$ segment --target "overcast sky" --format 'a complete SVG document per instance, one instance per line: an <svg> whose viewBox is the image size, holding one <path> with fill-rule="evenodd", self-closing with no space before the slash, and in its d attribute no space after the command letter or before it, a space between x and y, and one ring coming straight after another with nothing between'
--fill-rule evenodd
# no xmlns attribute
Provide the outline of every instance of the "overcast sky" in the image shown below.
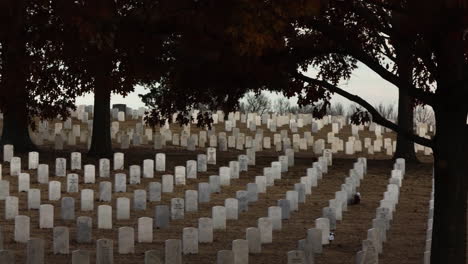
<svg viewBox="0 0 468 264"><path fill-rule="evenodd" d="M385 104L397 104L398 95L398 91L396 87L384 80L364 65L360 64L358 69L353 74L351 79L346 83L344 83L340 86L349 92L360 96L371 103L372 105L376 105L382 102ZM124 98L120 95L112 95L111 104L123 103L132 108L136 108L144 106L139 97L138 94L146 93L148 91L143 87L136 87L135 91ZM87 94L87 95L77 98L77 104L93 104L93 94ZM340 102L347 106L351 103L346 99L336 94L332 99L332 102ZM292 98L290 103L294 103L297 101Z"/></svg>

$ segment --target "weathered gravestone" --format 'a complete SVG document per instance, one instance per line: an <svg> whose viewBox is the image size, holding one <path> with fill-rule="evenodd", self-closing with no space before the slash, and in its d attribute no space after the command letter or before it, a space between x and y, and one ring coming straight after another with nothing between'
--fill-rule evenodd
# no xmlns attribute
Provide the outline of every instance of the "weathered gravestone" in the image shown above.
<svg viewBox="0 0 468 264"><path fill-rule="evenodd" d="M75 202L74 198L70 197L63 197L61 201L61 216L62 220L74 220L75 218Z"/></svg>
<svg viewBox="0 0 468 264"><path fill-rule="evenodd" d="M95 166L91 164L86 164L88 165L84 165L84 183L86 184L90 183L94 184L95 182Z"/></svg>
<svg viewBox="0 0 468 264"><path fill-rule="evenodd" d="M330 207L326 207L322 209L322 216L323 218L327 218L329 221L329 227L332 231L336 229L336 216L335 209Z"/></svg>
<svg viewBox="0 0 468 264"><path fill-rule="evenodd" d="M207 156L204 154L198 154L197 157L197 171L200 172L206 172L207 170Z"/></svg>
<svg viewBox="0 0 468 264"><path fill-rule="evenodd" d="M206 203L210 202L210 197L211 191L210 184L208 183L199 183L198 188L198 202L201 203Z"/></svg>
<svg viewBox="0 0 468 264"><path fill-rule="evenodd" d="M68 227L60 226L53 228L53 250L54 254L69 254L69 231Z"/></svg>
<svg viewBox="0 0 468 264"><path fill-rule="evenodd" d="M37 170L37 179L38 183L43 184L47 184L49 181L49 165L45 164L39 164Z"/></svg>
<svg viewBox="0 0 468 264"><path fill-rule="evenodd" d="M198 229L196 228L191 227L187 227L183 229L183 235L182 233L183 241L182 240L183 247L183 253L184 255L189 254L198 254Z"/></svg>
<svg viewBox="0 0 468 264"><path fill-rule="evenodd" d="M39 162L39 153L37 152L29 152L28 155L28 168L29 170L36 169L38 168Z"/></svg>
<svg viewBox="0 0 468 264"><path fill-rule="evenodd" d="M28 194L28 208L29 210L34 209L39 209L41 202L41 196L40 189L29 189Z"/></svg>
<svg viewBox="0 0 468 264"><path fill-rule="evenodd" d="M66 159L64 158L58 158L56 159L55 168L55 176L60 177L65 177L66 175Z"/></svg>
<svg viewBox="0 0 468 264"><path fill-rule="evenodd" d="M72 251L72 264L89 264L90 262L90 253L88 250L84 250L78 249L80 250L76 250Z"/></svg>
<svg viewBox="0 0 468 264"><path fill-rule="evenodd" d="M138 219L138 236L137 238L139 243L152 243L153 241L153 219L149 217L141 217L139 218Z"/></svg>
<svg viewBox="0 0 468 264"><path fill-rule="evenodd" d="M212 209L213 229L217 229L222 230L226 229L226 208L223 206L214 206Z"/></svg>
<svg viewBox="0 0 468 264"><path fill-rule="evenodd" d="M317 228L310 228L308 229L307 230L307 236L306 241L307 239L307 243L309 243L312 248L312 251L315 253L322 253L322 230Z"/></svg>
<svg viewBox="0 0 468 264"><path fill-rule="evenodd" d="M273 233L272 222L270 218L268 217L262 217L258 219L258 228L260 232L260 239L262 244L265 244L272 243L273 239Z"/></svg>
<svg viewBox="0 0 468 264"><path fill-rule="evenodd" d="M185 211L188 212L194 212L198 211L198 191L194 190L186 190L185 193Z"/></svg>
<svg viewBox="0 0 468 264"><path fill-rule="evenodd" d="M73 174L67 174L67 192L70 193L75 193L79 191L79 183L78 174L71 173Z"/></svg>
<svg viewBox="0 0 468 264"><path fill-rule="evenodd" d="M213 222L211 218L201 217L203 218L199 218L198 223L198 235L199 243L212 243L213 241Z"/></svg>
<svg viewBox="0 0 468 264"><path fill-rule="evenodd" d="M165 174L166 175L162 175L162 192L165 193L172 193L174 188L174 177L173 175Z"/></svg>
<svg viewBox="0 0 468 264"><path fill-rule="evenodd" d="M26 263L29 264L43 264L44 262L44 247L45 243L44 240L37 238L32 238L27 241L26 254ZM4 263L0 261L0 263L2 263L3 264Z"/></svg>
<svg viewBox="0 0 468 264"><path fill-rule="evenodd" d="M99 160L99 177L110 177L110 160L104 158Z"/></svg>
<svg viewBox="0 0 468 264"><path fill-rule="evenodd" d="M143 162L143 177L146 178L154 178L154 160L149 159L145 159Z"/></svg>
<svg viewBox="0 0 468 264"><path fill-rule="evenodd" d="M99 187L99 201L108 202L110 202L112 198L112 187L111 182L103 181L105 182L100 182Z"/></svg>
<svg viewBox="0 0 468 264"><path fill-rule="evenodd" d="M330 222L328 218L318 218L315 220L315 224L316 228L321 230L322 232L322 244L324 245L329 244L329 240L328 239L330 231Z"/></svg>
<svg viewBox="0 0 468 264"><path fill-rule="evenodd" d="M112 207L108 205L99 205L98 208L98 228L101 229L112 229Z"/></svg>
<svg viewBox="0 0 468 264"><path fill-rule="evenodd" d="M5 219L8 220L13 219L18 215L19 209L18 197L12 196L7 196L5 199Z"/></svg>
<svg viewBox="0 0 468 264"><path fill-rule="evenodd" d="M272 226L273 230L281 230L282 226L282 208L278 206L270 206L268 209L268 216L270 219L272 223Z"/></svg>
<svg viewBox="0 0 468 264"><path fill-rule="evenodd" d="M149 250L145 252L144 264L164 264L162 254L157 250Z"/></svg>
<svg viewBox="0 0 468 264"><path fill-rule="evenodd" d="M230 250L221 250L217 252L217 260L216 264L234 264L234 255L232 251Z"/></svg>
<svg viewBox="0 0 468 264"><path fill-rule="evenodd" d="M170 218L169 207L166 205L157 205L155 208L155 217L154 219L155 223L154 223L156 228L158 228L162 229L168 227L169 223L169 216Z"/></svg>
<svg viewBox="0 0 468 264"><path fill-rule="evenodd" d="M226 219L229 220L237 220L238 218L239 207L238 204L238 200L234 198L227 198L225 201L226 215Z"/></svg>
<svg viewBox="0 0 468 264"><path fill-rule="evenodd" d="M130 199L126 197L120 197L118 198L117 199L117 210L116 219L119 220L126 220L130 219Z"/></svg>
<svg viewBox="0 0 468 264"><path fill-rule="evenodd" d="M96 242L96 264L113 264L114 260L113 251L113 241L109 239L98 239Z"/></svg>
<svg viewBox="0 0 468 264"><path fill-rule="evenodd" d="M138 184L140 184L141 180L141 167L138 165L131 165L129 169L129 183L133 185Z"/></svg>
<svg viewBox="0 0 468 264"><path fill-rule="evenodd" d="M249 259L249 244L247 240L241 239L237 239L232 241L232 250L234 257L234 264L247 264Z"/></svg>
<svg viewBox="0 0 468 264"><path fill-rule="evenodd" d="M78 216L76 222L76 239L77 243L91 243L92 239L92 218L88 216Z"/></svg>
<svg viewBox="0 0 468 264"><path fill-rule="evenodd" d="M210 189L211 193L219 193L221 189L220 188L220 177L217 175L213 175L209 176L209 181Z"/></svg>
<svg viewBox="0 0 468 264"><path fill-rule="evenodd" d="M114 191L117 192L126 192L126 174L122 173L116 173L114 177Z"/></svg>
<svg viewBox="0 0 468 264"><path fill-rule="evenodd" d="M182 245L181 240L177 239L169 239L165 241L165 264L182 264Z"/></svg>
<svg viewBox="0 0 468 264"><path fill-rule="evenodd" d="M305 255L303 250L291 250L293 251L289 251L287 255L288 262L286 263L291 264L306 264L305 259Z"/></svg>
<svg viewBox="0 0 468 264"><path fill-rule="evenodd" d="M120 227L118 230L118 250L119 254L127 254L134 253L135 251L135 246L134 248L135 240L135 235L134 228L132 227Z"/></svg>
<svg viewBox="0 0 468 264"><path fill-rule="evenodd" d="M300 250L304 252L304 264L311 264L315 263L313 249L311 243L309 243L307 239L302 239L298 241L298 250Z"/></svg>
<svg viewBox="0 0 468 264"><path fill-rule="evenodd" d="M146 210L146 204L147 198L146 191L141 189L134 191L134 195L133 199L134 203L133 202L134 210L137 211L141 211Z"/></svg>
<svg viewBox="0 0 468 264"><path fill-rule="evenodd" d="M174 220L184 219L184 199L180 198L172 198L171 201L171 219Z"/></svg>
<svg viewBox="0 0 468 264"><path fill-rule="evenodd" d="M150 182L148 187L149 191L149 201L152 202L157 202L161 201L161 194L162 188L161 183L157 182Z"/></svg>
<svg viewBox="0 0 468 264"><path fill-rule="evenodd" d="M27 243L27 242L30 238L30 219L28 216L22 215L18 215L14 217L15 221L14 222L14 241L16 242L23 243Z"/></svg>
<svg viewBox="0 0 468 264"><path fill-rule="evenodd" d="M9 181L4 180L0 180L0 200L5 200L10 194L10 185Z"/></svg>
<svg viewBox="0 0 468 264"><path fill-rule="evenodd" d="M54 209L53 205L49 204L41 204L39 210L39 226L41 229L44 228L53 228L54 224Z"/></svg>
<svg viewBox="0 0 468 264"><path fill-rule="evenodd" d="M236 194L236 198L238 201L238 205L239 213L243 212L248 211L248 193L249 192L241 190L243 191L237 191Z"/></svg>

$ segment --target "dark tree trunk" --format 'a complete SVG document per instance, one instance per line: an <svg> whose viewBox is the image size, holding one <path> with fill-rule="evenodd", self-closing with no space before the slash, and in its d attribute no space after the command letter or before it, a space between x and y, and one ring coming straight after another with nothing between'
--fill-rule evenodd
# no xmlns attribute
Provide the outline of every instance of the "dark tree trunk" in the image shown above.
<svg viewBox="0 0 468 264"><path fill-rule="evenodd" d="M405 38L395 38L396 62L398 70L398 75L400 79L406 83L412 83L412 74L413 68L411 64L411 57L410 44ZM414 124L413 100L409 95L407 91L408 87L399 87L398 112L397 123L402 129L412 134L414 130L413 126ZM396 149L393 158L404 158L409 163L418 162L415 151L414 143L402 134L398 134L397 137Z"/></svg>
<svg viewBox="0 0 468 264"><path fill-rule="evenodd" d="M0 141L0 145L11 144L14 146L14 151L21 153L37 149L32 142L29 133L29 124L27 106L27 93L25 85L26 76L23 69L18 69L21 67L20 56L15 56L15 52L8 52L5 56L10 58L7 59L3 65L4 69L3 74L2 90L3 112L4 119L3 120L2 136Z"/></svg>
<svg viewBox="0 0 468 264"><path fill-rule="evenodd" d="M3 121L2 136L0 142L0 146L7 144L13 144L15 153L27 152L32 150L36 150L36 146L32 142L29 133L29 124L27 104L27 99L28 93L26 87L26 82L29 72L28 58L26 54L26 45L23 36L23 26L22 21L24 1L18 1L16 7L11 10L15 14L11 20L10 30L6 36L5 40L2 44L2 51L1 55L2 65L2 75L0 99L4 118Z"/></svg>
<svg viewBox="0 0 468 264"><path fill-rule="evenodd" d="M435 182L434 205L434 215L432 241L431 263L444 263L465 264L466 260L465 249L466 249L467 193L468 161L468 146L467 141L468 131L466 123L467 114L453 111L447 109L436 111L436 127L437 135L435 139L434 160L434 174Z"/></svg>
<svg viewBox="0 0 468 264"><path fill-rule="evenodd" d="M29 132L29 123L28 121L26 104L22 98L11 98L13 103L9 103L5 105L3 122L2 135L0 142L0 145L10 144L14 146L15 153L23 153L37 149L33 143L30 137Z"/></svg>
<svg viewBox="0 0 468 264"><path fill-rule="evenodd" d="M398 112L398 124L401 128L410 133L414 133L413 124L414 126L413 104L410 96L400 89L399 95ZM402 134L398 133L397 138L396 148L393 159L403 158L409 163L419 162L416 156L415 148L414 143Z"/></svg>
<svg viewBox="0 0 468 264"><path fill-rule="evenodd" d="M91 146L88 155L96 157L108 157L112 156L112 147L110 127L110 105L112 86L111 72L112 66L112 61L104 59L103 61L98 62L100 67L97 67L95 74L94 101L94 108L93 125Z"/></svg>
<svg viewBox="0 0 468 264"><path fill-rule="evenodd" d="M436 121L436 131L434 151L434 173L435 183L434 206L434 215L431 254L431 264L447 263L454 264L466 264L467 205L468 149L468 125L466 124L468 112L468 105L466 101L468 97L468 70L464 58L464 52L462 36L462 31L450 31L437 37L436 53L438 72L437 87L434 106Z"/></svg>

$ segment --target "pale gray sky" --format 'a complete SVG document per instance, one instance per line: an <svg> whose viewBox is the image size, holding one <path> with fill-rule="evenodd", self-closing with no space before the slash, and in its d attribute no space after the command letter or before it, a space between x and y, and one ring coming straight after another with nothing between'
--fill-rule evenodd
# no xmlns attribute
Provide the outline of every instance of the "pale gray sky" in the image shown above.
<svg viewBox="0 0 468 264"><path fill-rule="evenodd" d="M359 64L359 68L354 72L351 79L346 83L341 84L340 86L349 92L360 96L371 103L372 105L376 105L382 102L385 104L397 104L398 95L398 91L396 87L381 78L363 64ZM120 95L112 95L111 104L122 103L133 108L144 106L139 97L138 94L146 93L147 89L141 87L136 87L135 91L124 98ZM85 96L77 98L77 104L93 104L93 94L88 94ZM336 95L332 98L332 102L340 102L346 105L350 105L350 101L338 95ZM295 103L296 101L293 97L290 103Z"/></svg>

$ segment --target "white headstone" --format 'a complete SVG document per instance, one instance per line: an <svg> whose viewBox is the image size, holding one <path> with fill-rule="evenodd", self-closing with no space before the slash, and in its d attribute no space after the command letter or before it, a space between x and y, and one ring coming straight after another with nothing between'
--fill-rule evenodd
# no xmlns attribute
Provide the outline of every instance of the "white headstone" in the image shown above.
<svg viewBox="0 0 468 264"><path fill-rule="evenodd" d="M138 243L152 243L153 241L153 219L149 217L141 217L139 218L138 219Z"/></svg>
<svg viewBox="0 0 468 264"><path fill-rule="evenodd" d="M112 207L108 205L99 205L98 208L98 214L97 212L98 218L98 228L101 229L112 229Z"/></svg>
<svg viewBox="0 0 468 264"><path fill-rule="evenodd" d="M217 229L224 230L226 227L226 208L223 206L214 206L212 209L213 229Z"/></svg>

